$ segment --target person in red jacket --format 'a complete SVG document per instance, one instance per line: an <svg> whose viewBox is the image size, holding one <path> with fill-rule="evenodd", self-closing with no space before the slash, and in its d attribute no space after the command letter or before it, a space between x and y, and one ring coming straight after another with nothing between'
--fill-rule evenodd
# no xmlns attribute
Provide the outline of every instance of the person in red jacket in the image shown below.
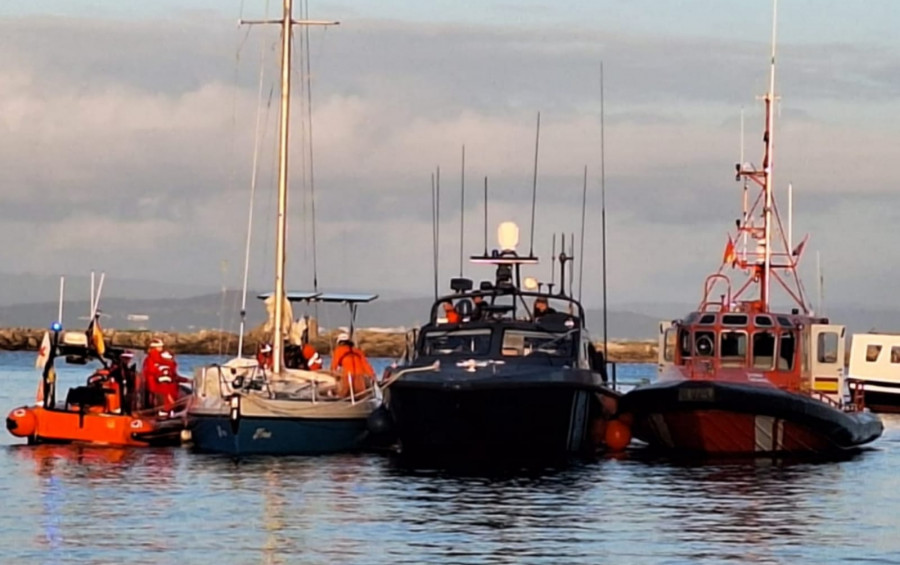
<svg viewBox="0 0 900 565"><path fill-rule="evenodd" d="M135 386L139 392L139 396L142 400L141 405L144 407L150 407L154 406L157 399L158 391L158 376L161 357L164 347L164 342L160 339L154 339L149 343L147 354L143 362L140 377L140 383Z"/></svg>
<svg viewBox="0 0 900 565"><path fill-rule="evenodd" d="M322 359L314 347L307 342L302 346L302 353L308 370L313 371L318 371L322 369L323 365Z"/></svg>

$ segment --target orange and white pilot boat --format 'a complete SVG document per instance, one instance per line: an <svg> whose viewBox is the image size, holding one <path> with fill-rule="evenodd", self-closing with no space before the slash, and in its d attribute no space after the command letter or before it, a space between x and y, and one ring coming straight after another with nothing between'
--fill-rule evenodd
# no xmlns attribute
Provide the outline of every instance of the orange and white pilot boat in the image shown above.
<svg viewBox="0 0 900 565"><path fill-rule="evenodd" d="M786 235L773 195L773 111L775 76L775 44L773 40L769 90L764 97L766 113L765 150L761 169L738 163L736 180L744 180L744 209L733 238L730 234L719 271L707 278L700 307L682 319L660 325L658 381L632 390L621 399L618 409L623 421L631 422L633 436L654 447L680 453L725 454L827 454L857 448L878 438L884 430L880 419L864 407L862 387L851 385L844 372L844 328L814 314L808 304L796 269L807 239L794 248L789 228ZM723 272L730 267L746 280L733 290L731 279ZM782 310L772 307L773 290L782 290L777 300L794 304ZM750 187L758 187L758 194L753 200Z"/></svg>
<svg viewBox="0 0 900 565"><path fill-rule="evenodd" d="M125 350L106 347L95 318L87 332L64 332L57 322L45 336L37 359L42 371L35 405L15 408L8 415L6 425L12 435L27 439L29 444L55 443L73 443L112 446L141 446L176 445L181 442L181 434L185 427L185 406L188 397L164 414L145 400L144 386L132 363L132 354ZM57 401L55 360L61 357L70 363L84 365L90 362L99 362L101 367L89 376L85 385L70 388L64 401Z"/></svg>

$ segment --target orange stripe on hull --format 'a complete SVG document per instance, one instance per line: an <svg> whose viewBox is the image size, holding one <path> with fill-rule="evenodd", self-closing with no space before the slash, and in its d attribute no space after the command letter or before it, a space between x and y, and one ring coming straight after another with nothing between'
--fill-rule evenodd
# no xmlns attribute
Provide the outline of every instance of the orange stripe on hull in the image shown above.
<svg viewBox="0 0 900 565"><path fill-rule="evenodd" d="M765 416L716 410L698 410L651 415L642 426L643 435L652 444L673 449L714 454L789 453L814 453L832 450L833 446L822 436L806 428L787 421Z"/></svg>

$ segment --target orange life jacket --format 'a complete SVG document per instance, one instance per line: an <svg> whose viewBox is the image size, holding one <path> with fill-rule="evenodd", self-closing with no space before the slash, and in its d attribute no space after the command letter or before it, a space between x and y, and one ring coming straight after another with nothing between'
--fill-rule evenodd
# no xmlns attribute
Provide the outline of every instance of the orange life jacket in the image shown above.
<svg viewBox="0 0 900 565"><path fill-rule="evenodd" d="M337 394L341 397L349 397L351 388L355 396L369 389L369 381L375 378L375 372L362 351L348 345L340 345L334 350L331 365L331 370L338 373L340 377L337 388Z"/></svg>

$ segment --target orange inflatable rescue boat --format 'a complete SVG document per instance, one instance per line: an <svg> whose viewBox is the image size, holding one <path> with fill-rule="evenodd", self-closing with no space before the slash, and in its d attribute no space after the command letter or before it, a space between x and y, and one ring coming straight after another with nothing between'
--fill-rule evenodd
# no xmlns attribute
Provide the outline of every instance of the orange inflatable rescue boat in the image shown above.
<svg viewBox="0 0 900 565"><path fill-rule="evenodd" d="M42 371L35 405L15 408L7 415L6 426L12 435L28 439L28 444L51 443L77 443L113 446L142 446L175 445L181 443L181 432L185 429L186 395L183 402L177 402L174 409L164 413L146 399L144 387L132 361L134 356L130 351L106 347L95 319L86 332L63 332L60 324L54 324L44 337L37 362ZM85 385L70 388L64 401L58 402L56 398L56 377L55 360L62 356L68 363L84 365L94 360L102 366L89 376Z"/></svg>

